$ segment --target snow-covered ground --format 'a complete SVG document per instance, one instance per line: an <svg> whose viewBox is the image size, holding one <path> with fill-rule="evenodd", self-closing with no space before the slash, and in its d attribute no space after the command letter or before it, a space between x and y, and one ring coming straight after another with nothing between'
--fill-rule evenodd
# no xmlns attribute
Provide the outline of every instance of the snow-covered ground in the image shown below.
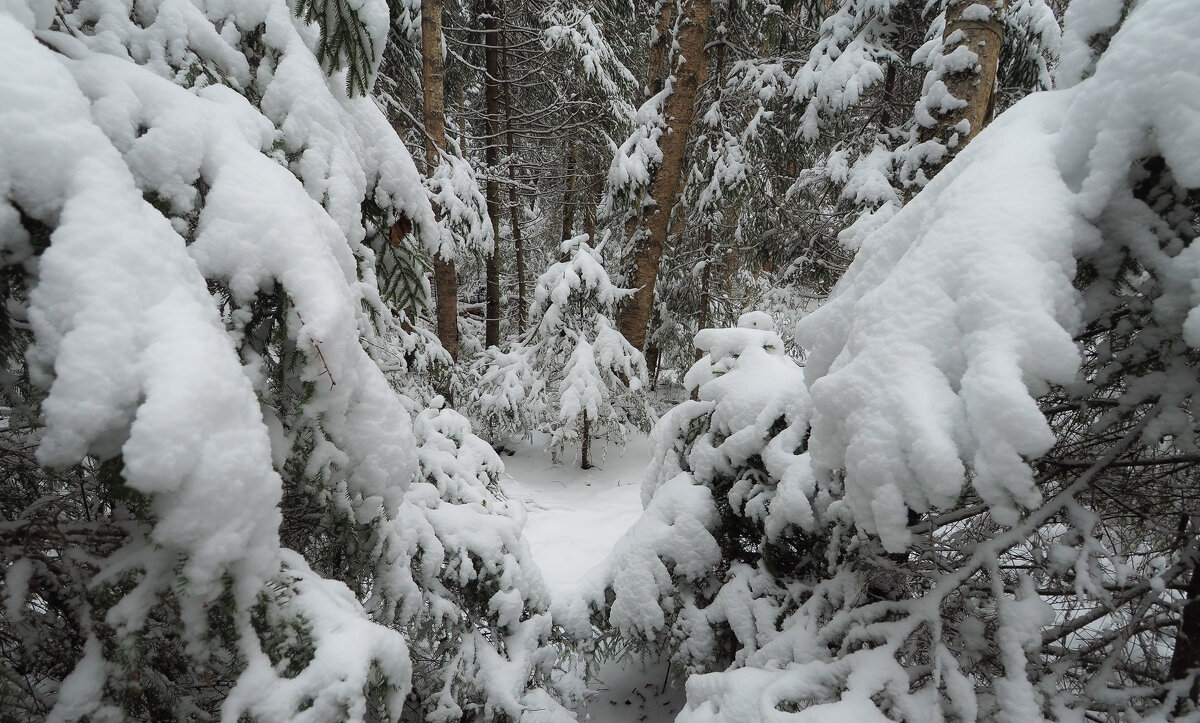
<svg viewBox="0 0 1200 723"><path fill-rule="evenodd" d="M645 436L633 436L625 448L600 446L592 451L598 465L587 471L578 468L578 455L565 454L561 463L553 463L546 449L547 436L536 435L533 444L523 442L512 445L513 455L503 457L508 476L501 485L508 498L522 502L528 514L524 535L555 599L578 594L579 581L608 555L618 537L628 529L641 513L640 486L650 455L650 442ZM683 692L674 682L666 682L666 664L657 661L625 660L606 663L590 686L595 693L579 719L599 723L660 723L672 720L683 704Z"/></svg>

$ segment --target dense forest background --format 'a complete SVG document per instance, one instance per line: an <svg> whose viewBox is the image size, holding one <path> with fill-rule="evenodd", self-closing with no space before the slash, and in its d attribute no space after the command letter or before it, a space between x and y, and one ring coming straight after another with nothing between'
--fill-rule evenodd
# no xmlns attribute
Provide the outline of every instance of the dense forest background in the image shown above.
<svg viewBox="0 0 1200 723"><path fill-rule="evenodd" d="M663 655L688 696L679 721L1200 721L1200 424L1200 8L1185 0L3 0L0 20L0 721L575 721L595 666L622 655ZM504 453L537 433L556 460L582 469L649 432L653 453L641 490L644 511L569 605L550 595L522 534L526 510L500 490Z"/></svg>

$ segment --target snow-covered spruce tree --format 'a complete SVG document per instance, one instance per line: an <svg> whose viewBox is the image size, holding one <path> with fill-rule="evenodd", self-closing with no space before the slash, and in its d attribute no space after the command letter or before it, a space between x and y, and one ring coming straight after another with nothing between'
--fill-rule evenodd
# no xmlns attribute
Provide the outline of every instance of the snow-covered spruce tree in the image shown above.
<svg viewBox="0 0 1200 723"><path fill-rule="evenodd" d="M339 720L476 717L517 719L528 709L565 717L540 685L555 658L540 584L513 520L492 490L499 463L453 412L427 412L410 422L413 403L394 392L369 350L384 358L393 318L373 273L394 221L404 216L423 234L435 224L411 159L370 99L346 94L355 70L317 62L322 34L357 38L377 64L388 13L380 2L315 12L320 28L296 17L286 3L266 0L229 7L146 1L129 12L100 4L10 3L0 17L0 275L5 302L0 309L0 457L4 465L2 553L6 580L0 642L3 718L64 720ZM407 704L414 658L422 677Z"/></svg>
<svg viewBox="0 0 1200 723"><path fill-rule="evenodd" d="M731 322L743 308L764 308L766 290L804 300L824 297L848 264L863 232L887 218L968 139L956 137L962 94L970 99L972 133L993 98L999 108L1048 83L1047 60L1057 48L1058 26L1044 0L1022 0L985 14L990 25L976 18L986 3L967 13L968 2L847 0L833 3L819 2L714 4L704 54L710 80L700 88L681 171L686 181L669 223L646 352L649 359L684 368L692 362L690 339L703 326ZM651 178L661 161L665 94L658 94L634 116L634 131L614 154L605 202L609 230L618 230L626 212L649 196ZM987 25L986 46L958 47L980 25ZM878 212L844 237L838 236L867 212ZM668 32L675 3L662 4ZM671 283L683 275L694 277L695 284ZM991 69L977 78L976 65ZM997 100L992 87L1005 90Z"/></svg>
<svg viewBox="0 0 1200 723"><path fill-rule="evenodd" d="M381 66L376 91L380 104L408 145L423 150L426 187L439 222L439 232L422 234L423 246L431 260L437 302L433 310L437 336L448 357L435 364L437 386L452 397L462 385L462 369L453 365L459 354L458 274L461 261L470 260L474 255L489 253L493 243L493 232L478 176L465 156L464 139L447 138L446 87L443 28L443 3L439 0L395 3L390 38Z"/></svg>
<svg viewBox="0 0 1200 723"><path fill-rule="evenodd" d="M571 674L550 675L565 657L563 640L549 613L549 598L521 533L522 515L501 496L498 485L503 466L492 447L471 432L470 423L455 411L430 409L418 414L414 422L421 479L408 490L394 523L385 527L375 542L390 551L391 566L381 566L367 607L384 610L406 631L413 663L413 692L417 709L408 717L416 721L569 721L575 718L558 701L577 699L583 688Z"/></svg>
<svg viewBox="0 0 1200 723"><path fill-rule="evenodd" d="M766 65L746 77L766 97L783 101L784 116L797 119L801 136L808 141L833 140L826 177L840 187L843 197L868 210L901 199L909 185L917 188L989 120L992 112L1034 90L1048 87L1047 60L1058 50L1059 27L1046 0L1022 0L1004 3L974 3L948 0L931 3L870 0L840 0L820 23L818 37L802 67L794 74ZM972 104L979 106L965 126L955 114ZM998 104L994 90L998 87L1005 91ZM857 133L846 133L847 127L860 127ZM969 34L974 48L963 42Z"/></svg>
<svg viewBox="0 0 1200 723"><path fill-rule="evenodd" d="M518 343L506 352L497 347L488 348L476 361L471 374L477 381L466 406L473 419L480 425L480 429L497 449L503 449L510 439L531 436L541 423L546 412L546 378L532 367L532 358L525 347Z"/></svg>
<svg viewBox="0 0 1200 723"><path fill-rule="evenodd" d="M346 586L317 576L303 557L280 547L282 480L275 464L288 456L283 424L305 396L309 438L376 465L380 471L347 479L359 498L381 500L417 469L408 419L358 341L373 286L360 204L368 193L382 206L424 220L409 188L418 181L399 144L384 163L364 164L352 151L384 129L368 100L346 98L339 77L328 81L304 39L316 37L282 2L244 7L237 17L210 19L192 5L163 7L146 25L96 6L23 6L0 15L4 74L3 227L7 289L5 311L18 342L6 360L5 426L37 447L20 461L22 486L6 486L7 639L5 660L8 714L60 720L229 716L281 720L305 712L312 719L362 715L381 705L395 718L408 688L409 659L399 634L371 624ZM323 208L287 168L289 153L328 206ZM327 117L331 133L301 119ZM256 109L239 90L260 100Z"/></svg>
<svg viewBox="0 0 1200 723"><path fill-rule="evenodd" d="M451 190L478 210L489 234L497 227L499 254L490 268L482 260L490 245L471 240L464 226L456 260L463 308L463 361L469 363L486 353L486 337L469 338L477 320L496 317L504 334L525 332L532 280L559 256L559 243L575 234L560 228L588 228L596 166L607 161L607 138L618 114L625 120L622 96L634 83L606 38L614 21L629 23L627 3L606 1L585 9L574 3L500 3L498 32L479 32L492 13L480 5L445 3L445 103L447 152L464 160L466 170L478 173L477 189L470 200L463 192L466 185L456 179ZM419 112L420 86L393 78L412 73L385 61L384 83L388 85L389 108L395 108L415 143L421 142L421 123L411 120ZM505 306L497 316L476 305L487 298L487 275L500 272ZM492 211L484 211L484 180L490 180ZM474 382L466 376L458 388L468 393ZM483 78L486 67L498 83L498 89ZM489 86L499 93L489 108ZM498 50L498 69L487 64ZM499 48L489 44L498 35Z"/></svg>
<svg viewBox="0 0 1200 723"><path fill-rule="evenodd" d="M654 452L642 492L645 513L618 543L602 573L590 580L587 595L592 619L600 630L614 631L639 649L668 654L678 676L741 665L764 641L758 634L795 606L798 591L793 583L822 564L818 536L796 527L796 520L812 519L803 490L796 483L796 450L807 432L808 398L800 367L783 353L783 344L766 313L744 313L736 328L702 330L695 339L704 355L685 376L685 386L698 389L698 399L686 401L665 413L652 430Z"/></svg>
<svg viewBox="0 0 1200 723"><path fill-rule="evenodd" d="M945 18L973 3L875 0L842 0L834 3L796 3L790 12L751 12L728 24L733 48L760 47L760 53L733 54L723 96L742 105L742 113L723 113L726 122L746 119L741 130L734 130L750 169L745 174L751 197L771 196L773 203L755 204L738 224L743 238L766 236L772 241L754 252L753 261L771 268L777 282L797 283L800 293L824 295L843 270L862 236L887 218L966 142L968 134L955 135L962 106L966 88L998 111L1032 91L1048 87L1047 63L1058 49L1058 25L1045 0L1022 0L985 13L990 23L986 49L1000 48L993 82L976 76L979 55L961 45L960 25L973 25L990 3L982 3L947 32Z"/></svg>
<svg viewBox="0 0 1200 723"><path fill-rule="evenodd" d="M596 205L611 156L612 138L626 135L638 90L638 83L629 69L632 54L641 48L635 39L644 26L640 22L641 4L622 0L606 0L575 8L564 2L548 13L531 4L522 9L539 33L544 62L561 69L550 87L514 87L514 104L537 107L536 118L520 123L521 113L513 119L515 135L529 137L524 157L509 160L524 166L525 183L536 183L539 174L547 178L539 183L537 203L548 217L544 225L534 221L531 236L542 241L536 249L543 262L536 267L538 271L559 258L561 242L580 233L591 235L590 245L598 246ZM562 144L535 144L531 141L549 134ZM515 69L534 60L514 54L511 62Z"/></svg>
<svg viewBox="0 0 1200 723"><path fill-rule="evenodd" d="M647 376L643 356L613 327L612 314L617 301L631 293L612 284L597 251L589 246L584 235L562 243L568 259L552 265L536 282L529 318L538 320L523 348L531 367L544 375L543 389L546 396L544 421L551 430L551 445L558 456L570 445L579 443L583 469L591 467L590 449L593 438L623 442L629 431L647 426L650 412L645 397Z"/></svg>
<svg viewBox="0 0 1200 723"><path fill-rule="evenodd" d="M1200 16L1176 2L1149 0L1123 10L1118 3L1074 2L1068 15L1059 90L1020 101L971 143L898 214L864 239L860 253L828 303L800 324L799 337L812 350L804 374L811 405L764 434L781 454L762 455L772 498L744 505L742 519L763 519L767 538L804 540L787 566L771 572L773 552L751 532L737 535L739 559L724 548L723 504L735 511L744 498L736 485L719 501L697 480L707 421L659 442L659 459L698 461L676 471L657 461L648 482L647 513L617 550L617 563L595 588L613 592L608 620L634 630L687 632L668 640L677 658L727 669L690 678L683 721L861 720L1192 720L1196 715L1200 578L1197 574L1196 492L1200 339L1196 334L1200 167L1192 150L1200 139L1200 61L1194 43ZM755 572L726 634L733 656L696 656L694 644L729 606L719 604L743 561ZM769 405L740 406L742 418L777 418ZM696 581L714 578L725 585L709 599L696 594ZM689 418L688 404L663 418ZM1141 80L1151 73L1165 81L1152 87Z"/></svg>

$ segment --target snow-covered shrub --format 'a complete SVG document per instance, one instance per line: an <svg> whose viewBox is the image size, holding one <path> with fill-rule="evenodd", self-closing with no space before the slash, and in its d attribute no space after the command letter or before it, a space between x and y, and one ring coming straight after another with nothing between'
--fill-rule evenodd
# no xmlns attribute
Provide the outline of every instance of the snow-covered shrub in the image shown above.
<svg viewBox="0 0 1200 723"><path fill-rule="evenodd" d="M551 447L557 457L569 445L580 444L583 468L589 467L590 442L595 438L623 442L629 431L646 427L650 411L645 397L646 371L643 356L614 328L612 318L615 304L630 293L612 283L597 251L588 246L584 235L563 243L567 259L551 265L536 283L529 316L537 322L524 341L514 341L507 352L494 348L481 353L473 368L467 408L480 427L498 444L513 435L527 436L533 429L544 428L551 433Z"/></svg>
<svg viewBox="0 0 1200 723"><path fill-rule="evenodd" d="M663 114L663 106L672 89L669 84L644 102L638 109L631 114L631 133L614 152L605 182L605 191L599 209L601 216L624 224L649 201L650 188L654 171L662 163L662 151L658 141L667 128L667 121Z"/></svg>
<svg viewBox="0 0 1200 723"><path fill-rule="evenodd" d="M747 63L747 83L765 97L783 100L783 116L775 122L795 123L806 142L825 140L823 160L812 169L839 189L843 200L866 211L900 203L907 187L926 183L925 173L941 165L961 147L956 137L930 137L942 116L966 104L954 96L945 83L951 74L975 67L979 57L965 47L953 51L958 39L944 37L947 11L961 0L909 1L881 0L838 0L820 22L815 42L799 70L788 72L776 63ZM1048 65L1059 49L1059 27L1050 4L1044 0L1017 0L996 8L1002 53L998 73L1001 110L1014 99L1050 86ZM839 125L854 116L863 119L863 133L847 135ZM988 19L988 4L978 3L975 20ZM807 174L801 174L796 190L801 191ZM898 98L910 104L906 107L895 107Z"/></svg>
<svg viewBox="0 0 1200 723"><path fill-rule="evenodd" d="M489 348L477 359L471 372L471 377L476 380L468 396L468 409L482 430L494 444L503 445L512 436L528 436L541 422L545 413L545 389L546 379L533 368L530 356L526 348L518 344L512 350L505 352L496 347Z"/></svg>
<svg viewBox="0 0 1200 723"><path fill-rule="evenodd" d="M813 519L796 454L807 432L808 398L800 368L784 353L783 344L766 313L744 313L737 328L701 330L695 342L705 354L685 376L685 386L698 389L698 399L684 402L663 415L653 430L654 453L642 491L645 513L617 545L602 574L588 581L593 617L602 629L614 629L637 646L668 652L680 673L707 672L742 663L764 642L779 616L795 608L796 582L826 569L816 532L797 526Z"/></svg>
<svg viewBox="0 0 1200 723"><path fill-rule="evenodd" d="M0 14L4 141L0 141L4 266L20 280L6 289L6 312L24 335L24 355L5 359L22 388L4 406L25 406L39 465L7 501L18 542L5 553L28 582L9 597L10 622L33 642L44 632L67 643L46 670L43 657L24 660L28 686L8 700L31 716L162 718L170 711L281 719L306 711L314 719L381 705L397 717L408 686L409 660L400 634L371 624L344 584L315 576L304 559L280 548L280 505L290 436L360 461L362 472L325 468L361 501L396 494L417 468L408 418L358 341L375 288L360 207L363 197L422 222L428 216L411 163L367 99L348 99L320 67L305 40L314 34L281 3L261 3L230 17L209 18L192 5L170 5L132 19L92 5L60 9L57 18L41 4ZM354 151L366 145L392 147L390 159L366 164ZM314 134L313 115L341 131ZM311 193L285 165L291 153ZM257 109L238 90L261 100Z"/></svg>
<svg viewBox="0 0 1200 723"><path fill-rule="evenodd" d="M384 529L377 542L385 551L367 607L404 627L412 650L414 692L423 709L421 721L522 720L527 711L536 711L540 721L574 720L555 699L574 696L573 689L558 690L574 681L568 675L551 684L551 673L566 654L549 612L549 598L521 533L524 513L500 494L498 483L504 467L492 447L471 432L470 423L455 411L429 409L414 419L420 474L406 495L394 523Z"/></svg>
<svg viewBox="0 0 1200 723"><path fill-rule="evenodd" d="M589 246L584 235L563 243L563 250L570 258L552 265L537 281L529 317L538 321L527 342L514 350L528 356L530 366L542 375L541 387L545 395L545 421L550 426L552 447L559 455L569 444L580 443L582 467L588 469L590 442L595 438L622 442L630 430L642 428L648 423L649 410L645 396L647 377L644 359L613 326L613 312L617 301L631 293L612 284L598 252Z"/></svg>
<svg viewBox="0 0 1200 723"><path fill-rule="evenodd" d="M903 209L863 237L860 253L828 303L799 323L798 337L810 352L804 374L812 408L778 431L789 455L763 465L779 485L762 518L786 520L801 541L798 560L744 585L744 623L729 669L691 677L682 721L854 720L1108 720L1194 718L1199 651L1190 632L1199 627L1195 497L1200 298L1196 290L1200 123L1200 14L1170 0L1145 0L1122 14L1120 3L1078 2L1071 6L1060 82L1067 88L1022 100L981 134ZM704 629L728 584L709 599L690 592L694 580L739 562L713 531L725 501L735 510L745 497L735 484L720 501L682 464L678 476L658 465L649 480L646 514L621 547L607 586L613 594L609 620L635 630L680 630L671 649L686 661ZM684 429L659 442L703 458L704 438Z"/></svg>
<svg viewBox="0 0 1200 723"><path fill-rule="evenodd" d="M413 690L417 709L516 718L527 708L561 714L545 688L550 622L515 519L488 487L499 469L493 454L449 411L411 417L419 405L394 391L380 365L422 343L389 349L401 335L375 276L391 225L403 215L423 235L436 225L411 158L371 99L346 93L367 56L377 62L389 17L384 2L355 3L348 13L309 11L325 25L308 25L280 0L220 4L146 0L135 4L15 2L0 8L0 448L4 468L2 554L5 577L0 718L68 720L398 720L405 712L415 651L420 671L444 671L434 691L427 677ZM369 45L346 57L326 46L334 35ZM428 631L437 626L441 648L431 652Z"/></svg>

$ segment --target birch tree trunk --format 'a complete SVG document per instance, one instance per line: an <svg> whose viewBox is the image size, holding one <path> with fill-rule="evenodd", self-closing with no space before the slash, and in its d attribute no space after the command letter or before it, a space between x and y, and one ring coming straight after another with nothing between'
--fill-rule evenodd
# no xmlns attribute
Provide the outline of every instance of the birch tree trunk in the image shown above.
<svg viewBox="0 0 1200 723"><path fill-rule="evenodd" d="M651 184L652 204L642 208L642 229L634 245L632 284L637 290L621 311L618 323L619 329L632 346L640 350L645 344L659 266L677 196L681 190L684 158L698 92L708 74L705 47L711 0L684 0L682 16L678 24L677 41L680 51L675 62L671 82L671 92L665 100L663 110L668 131L659 140L663 160L654 172Z"/></svg>
<svg viewBox="0 0 1200 723"><path fill-rule="evenodd" d="M975 66L962 71L948 74L942 78L951 94L966 105L948 112L939 118L937 125L926 133L927 138L940 137L947 147L946 155L929 171L929 178L946 164L990 122L995 107L995 88L999 62L1004 43L1003 4L991 9L985 20L978 15L984 5L973 0L958 0L947 7L942 52L946 56L960 47L966 47L978 57Z"/></svg>
<svg viewBox="0 0 1200 723"><path fill-rule="evenodd" d="M444 66L442 50L442 0L422 0L423 110L426 140L425 147L427 172L430 176L436 171L445 142L444 93ZM453 359L457 359L459 350L457 297L458 292L454 258L452 252L447 258L440 250L433 259L435 307L438 339Z"/></svg>

